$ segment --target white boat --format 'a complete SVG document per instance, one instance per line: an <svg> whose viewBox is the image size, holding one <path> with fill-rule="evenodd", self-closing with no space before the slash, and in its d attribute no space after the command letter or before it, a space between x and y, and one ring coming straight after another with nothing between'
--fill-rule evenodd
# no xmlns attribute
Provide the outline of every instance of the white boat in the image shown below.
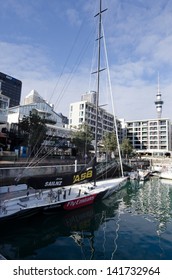
<svg viewBox="0 0 172 280"><path fill-rule="evenodd" d="M157 165L152 165L151 169L153 176L154 174L155 173L160 173L162 171L163 167L164 166L160 165L156 164Z"/></svg>
<svg viewBox="0 0 172 280"><path fill-rule="evenodd" d="M58 188L47 190L28 193L20 196L15 196L9 199L1 201L0 208L0 220L5 220L8 218L12 218L12 219L24 216L24 217L32 215L41 212L53 211L62 210L67 211L83 207L89 205L93 204L97 199L104 199L108 197L113 193L121 188L126 179L125 177L122 178L110 179L96 182L95 186L90 183L81 184L74 186L69 186L62 188Z"/></svg>
<svg viewBox="0 0 172 280"><path fill-rule="evenodd" d="M120 150L118 144L119 156L121 163L121 177L99 181L96 181L95 166L91 168L90 167L82 173L78 174L73 174L72 181L72 183L76 183L75 185L71 184L63 186L61 178L51 179L46 181L43 189L34 188L38 190L29 189L20 195L14 195L13 197L11 193L9 198L6 194L6 200L1 195L0 208L0 221L29 216L40 212L55 211L71 211L71 210L93 204L97 199L104 199L108 197L113 193L119 190L127 180L127 177L124 177L123 172ZM98 41L99 45L98 48L99 52L98 56L97 79L97 102L98 104L99 97L99 72L101 71L100 66L100 41L102 37L101 23L102 13L106 10L102 10L102 0L100 0L100 9L98 14L99 18L99 28ZM98 143L97 134L97 125L95 135L96 135L95 144L95 164L97 160L97 141ZM98 106L100 105L97 104L96 117L96 121L98 124ZM89 181L90 182L83 183L80 181L90 180L93 178L91 177L95 177L93 182ZM117 130L117 124L116 127Z"/></svg>
<svg viewBox="0 0 172 280"><path fill-rule="evenodd" d="M132 170L129 174L129 179L131 180L135 180L144 181L148 179L151 173L149 170L137 169L139 170L133 171Z"/></svg>
<svg viewBox="0 0 172 280"><path fill-rule="evenodd" d="M140 182L141 181L145 181L145 180L149 179L151 172L148 170L139 169L138 172Z"/></svg>
<svg viewBox="0 0 172 280"><path fill-rule="evenodd" d="M138 171L131 171L129 174L129 179L132 180L139 180L139 175Z"/></svg>
<svg viewBox="0 0 172 280"><path fill-rule="evenodd" d="M160 173L159 178L167 179L172 180L172 166L167 166L169 167L164 167Z"/></svg>
<svg viewBox="0 0 172 280"><path fill-rule="evenodd" d="M164 178L160 179L160 181L162 184L167 186L171 188L172 186L172 180L170 179L162 179Z"/></svg>

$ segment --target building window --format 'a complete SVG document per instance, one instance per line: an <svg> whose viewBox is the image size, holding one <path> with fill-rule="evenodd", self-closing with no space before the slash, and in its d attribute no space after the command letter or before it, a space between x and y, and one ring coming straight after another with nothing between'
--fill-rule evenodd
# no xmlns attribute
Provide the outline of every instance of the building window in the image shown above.
<svg viewBox="0 0 172 280"><path fill-rule="evenodd" d="M143 122L142 125L143 126L147 126L149 124L147 122Z"/></svg>
<svg viewBox="0 0 172 280"><path fill-rule="evenodd" d="M84 109L84 104L82 104L84 103L80 104L79 109L82 110Z"/></svg>
<svg viewBox="0 0 172 280"><path fill-rule="evenodd" d="M79 118L79 123L82 123L83 122L83 118Z"/></svg>
<svg viewBox="0 0 172 280"><path fill-rule="evenodd" d="M166 125L166 121L160 121L160 125Z"/></svg>

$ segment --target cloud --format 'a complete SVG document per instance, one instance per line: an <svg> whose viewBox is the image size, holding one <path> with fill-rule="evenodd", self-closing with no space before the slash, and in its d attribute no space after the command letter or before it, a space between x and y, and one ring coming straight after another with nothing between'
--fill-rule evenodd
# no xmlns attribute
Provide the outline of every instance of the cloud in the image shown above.
<svg viewBox="0 0 172 280"><path fill-rule="evenodd" d="M10 73L14 73L13 75L17 74L19 77L23 78L29 76L35 77L35 79L40 79L48 75L50 62L46 56L43 53L40 47L39 46L35 46L24 44L19 44L4 42L0 42L0 52L1 70L10 74Z"/></svg>
<svg viewBox="0 0 172 280"><path fill-rule="evenodd" d="M167 36L167 37L160 41L159 42L155 47L154 50L154 60L161 62L159 63L171 64L172 62L172 54L171 50L172 40L172 34L171 36Z"/></svg>
<svg viewBox="0 0 172 280"><path fill-rule="evenodd" d="M1 5L0 14L7 18L8 19L10 19L11 16L19 18L23 20L23 21L32 20L32 21L38 18L38 15L36 11L38 7L36 3L40 4L38 3L40 2L31 0L29 1L8 0L5 0L7 1L2 1Z"/></svg>
<svg viewBox="0 0 172 280"><path fill-rule="evenodd" d="M71 9L67 9L66 14L68 19L70 23L70 24L75 25L80 25L82 21L81 20L79 16L79 15L78 11L72 8Z"/></svg>
<svg viewBox="0 0 172 280"><path fill-rule="evenodd" d="M55 107L58 113L60 111L68 116L69 104L77 101L81 99L81 94L86 92L88 88L88 76L85 76L84 69L80 75L78 75L78 72L72 73L71 71L60 74L52 71L53 65L42 49L38 46L33 46L25 44L13 44L5 42L0 42L0 51L1 71L18 79L22 80L22 93L21 102L22 104L25 97L32 89L36 89L42 97L49 102L55 104Z"/></svg>
<svg viewBox="0 0 172 280"><path fill-rule="evenodd" d="M80 100L82 94L89 90L89 79L91 64L91 55L83 51L86 46L85 39L95 23L94 16L98 11L98 1L73 1L67 0L59 1L24 1L8 0L2 2L2 8L0 12L2 23L0 27L2 41L0 41L0 53L1 71L22 80L23 84L22 95L22 100L32 89L36 89L45 99L55 104L58 111L68 115L69 104ZM117 115L126 119L150 117L156 117L156 109L154 103L156 97L157 75L160 74L160 84L164 101L163 110L164 114L172 118L170 108L172 85L171 79L172 63L171 47L172 43L172 19L171 15L172 9L172 2L165 0L157 0L155 5L152 1L114 0L103 1L103 8L108 8L107 12L103 13L103 19L107 45L112 85L114 91L117 110ZM77 43L69 60L66 53L69 49L77 33ZM78 32L85 16L86 20L84 32ZM46 3L46 9L42 9L42 2ZM80 63L77 63L77 55L80 55L79 59ZM108 103L102 98L101 103ZM3 30L2 25L9 29ZM14 25L13 30L9 28Z"/></svg>
<svg viewBox="0 0 172 280"><path fill-rule="evenodd" d="M38 90L46 99L50 95L49 91L52 91L53 83L55 83L55 76L51 69L51 63L39 46L33 46L25 44L15 44L4 42L0 42L0 51L1 71L18 79L22 80L22 101L27 94L33 89Z"/></svg>

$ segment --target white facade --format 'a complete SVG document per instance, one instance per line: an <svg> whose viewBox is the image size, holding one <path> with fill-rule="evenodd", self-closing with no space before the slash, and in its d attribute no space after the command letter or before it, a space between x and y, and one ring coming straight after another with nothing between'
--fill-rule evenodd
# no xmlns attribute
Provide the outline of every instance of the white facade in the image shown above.
<svg viewBox="0 0 172 280"><path fill-rule="evenodd" d="M96 92L88 92L90 93L83 94L81 97L81 101L87 101L96 105Z"/></svg>
<svg viewBox="0 0 172 280"><path fill-rule="evenodd" d="M94 136L95 136L96 118L96 108L95 104L83 100L83 101L72 103L70 104L69 119L69 127L72 128L78 128L83 124L87 124L90 129ZM105 132L113 132L114 130L114 116L102 108L100 106L98 114L98 132L97 130L98 136L98 140L101 140Z"/></svg>
<svg viewBox="0 0 172 280"><path fill-rule="evenodd" d="M34 103L39 103L44 102L44 100L39 94L36 90L32 90L25 98L24 101L24 105L26 105Z"/></svg>
<svg viewBox="0 0 172 280"><path fill-rule="evenodd" d="M59 139L67 139L71 138L71 130L64 128L64 126L61 115L57 114L53 109L51 105L47 103L39 96L39 102L32 103L33 99L35 102L34 98L27 99L28 103L28 104L18 106L10 108L9 110L8 119L8 129L15 129L17 123L25 117L29 117L30 113L36 114L41 118L45 120L47 128L47 138L45 139L43 144L44 148L42 151L43 152L50 148L55 147L55 150L52 149L51 154L58 154L59 152L58 148L59 144ZM35 95L35 92L33 92L33 95Z"/></svg>
<svg viewBox="0 0 172 280"><path fill-rule="evenodd" d="M55 124L62 127L63 126L61 117L56 113L55 113L53 109L50 105L45 102L41 102L43 103L37 103L25 105L22 105L10 108L9 111L8 115L8 119L7 121L9 125L13 123L17 123L25 117L29 116L31 112L33 113L37 113L40 117L50 123Z"/></svg>
<svg viewBox="0 0 172 280"><path fill-rule="evenodd" d="M32 90L25 98L24 101L24 105L22 105L10 108L8 114L8 124L17 123L25 117L27 117L32 113L37 114L41 119L45 119L46 123L55 124L61 127L63 126L62 122L62 118L54 111L54 106L48 103L40 96L36 90Z"/></svg>
<svg viewBox="0 0 172 280"><path fill-rule="evenodd" d="M7 122L8 113L9 103L10 99L6 96L2 94L1 93L0 91L0 124L6 124Z"/></svg>
<svg viewBox="0 0 172 280"><path fill-rule="evenodd" d="M169 119L163 118L159 118L161 119L140 120L130 121L126 121L127 134L127 138L130 139L130 142L135 150L154 150L166 151L170 151L172 147L171 142L171 122Z"/></svg>

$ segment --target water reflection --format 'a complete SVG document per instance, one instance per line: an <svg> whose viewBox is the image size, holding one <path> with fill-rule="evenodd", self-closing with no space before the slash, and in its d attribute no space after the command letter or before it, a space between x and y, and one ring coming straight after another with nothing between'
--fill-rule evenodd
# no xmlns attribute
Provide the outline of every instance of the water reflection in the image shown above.
<svg viewBox="0 0 172 280"><path fill-rule="evenodd" d="M37 251L47 248L48 251L52 245L59 245L58 252L50 258L67 258L76 258L89 259L94 258L95 249L94 248L95 236L105 230L107 221L113 218L115 209L99 202L97 205L91 206L73 211L69 213L61 214L41 215L31 219L27 219L27 221L20 221L16 223L4 226L1 230L0 237L0 252L9 259L23 259L32 258L47 259L47 255L42 255ZM68 244L69 248L65 256L61 250L66 249L63 243ZM76 253L71 253L72 250L76 250ZM103 246L105 246L104 242Z"/></svg>
<svg viewBox="0 0 172 280"><path fill-rule="evenodd" d="M109 198L92 206L76 210L69 213L48 215L42 215L12 224L1 227L0 238L0 252L8 259L133 259L132 239L139 248L139 252L135 253L135 258L138 259L144 257L143 244L149 247L153 246L154 250L154 255L147 255L147 258L159 258L159 251L160 245L156 244L158 236L163 235L164 240L162 245L166 251L164 256L168 258L172 248L172 243L167 232L167 225L171 226L172 204L172 182L163 181L154 178L145 183L141 184L136 181L127 183L123 189ZM147 228L150 223L151 227Z"/></svg>
<svg viewBox="0 0 172 280"><path fill-rule="evenodd" d="M153 178L144 183L140 189L136 192L134 197L130 200L130 204L128 200L127 203L127 207L131 206L132 211L131 209L132 214L137 214L135 215L142 214L146 214L145 218L148 219L152 220L152 218L156 220L157 222L157 234L159 235L163 232L165 231L167 223L171 220L172 198L172 182L167 181L165 180L161 180L157 178Z"/></svg>

